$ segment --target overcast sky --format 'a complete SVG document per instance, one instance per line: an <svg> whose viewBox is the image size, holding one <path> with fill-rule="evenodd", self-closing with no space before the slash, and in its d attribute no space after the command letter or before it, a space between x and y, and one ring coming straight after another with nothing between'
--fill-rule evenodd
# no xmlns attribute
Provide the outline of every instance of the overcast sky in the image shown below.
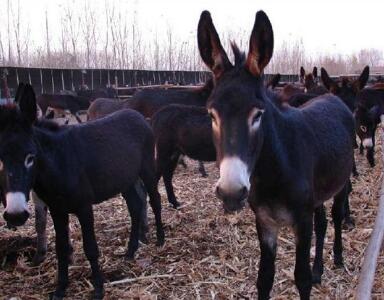
<svg viewBox="0 0 384 300"><path fill-rule="evenodd" d="M140 27L146 38L156 32L166 32L166 28L172 28L175 36L196 38L196 28L201 10L208 9L211 13L215 24L220 34L231 29L235 32L243 30L249 33L252 28L256 11L262 9L267 13L271 20L275 34L275 40L277 44L284 40L302 39L307 50L313 54L329 52L335 52L348 54L363 48L376 48L384 51L383 23L384 1L380 0L254 0L212 0L208 1L198 0L101 0L88 0L94 7L102 24L104 24L103 13L105 3L112 3L123 11L127 13L127 18L132 18L134 11L138 12L136 16ZM72 2L72 0L20 0L23 24L29 24L31 32L30 36L35 46L44 43L44 33L45 13L47 9L49 16L49 22L53 43L56 43L55 38L59 29L62 6ZM0 29L4 39L6 19L7 0L0 0ZM76 0L79 15L82 15L81 9L84 0ZM11 0L14 6L19 0Z"/></svg>

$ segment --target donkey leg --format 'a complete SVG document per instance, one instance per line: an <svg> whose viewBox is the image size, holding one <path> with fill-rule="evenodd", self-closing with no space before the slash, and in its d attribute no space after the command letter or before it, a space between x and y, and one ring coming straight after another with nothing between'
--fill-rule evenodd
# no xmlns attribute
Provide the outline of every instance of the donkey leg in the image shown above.
<svg viewBox="0 0 384 300"><path fill-rule="evenodd" d="M121 193L125 199L131 218L131 225L132 223L130 237L126 254L127 259L133 259L134 255L138 248L139 242L139 230L140 226L143 207L143 202L136 190L134 185L127 192Z"/></svg>
<svg viewBox="0 0 384 300"><path fill-rule="evenodd" d="M92 206L90 205L85 205L80 209L82 210L76 214L80 222L83 239L83 246L85 254L87 258L90 263L92 272L92 283L94 287L93 299L102 299L104 295L104 286L103 288L104 280L103 275L100 269L98 261L99 256L99 252L94 230L94 220Z"/></svg>
<svg viewBox="0 0 384 300"><path fill-rule="evenodd" d="M164 165L163 172L163 179L166 190L169 203L171 203L175 209L180 206L180 203L176 200L176 196L175 196L173 187L172 182L173 175L176 168L179 156L180 155L176 155L176 156L170 158L168 162Z"/></svg>
<svg viewBox="0 0 384 300"><path fill-rule="evenodd" d="M366 151L366 157L371 167L374 167L375 165L374 157L375 141L375 136L373 133L372 140L372 147L368 147Z"/></svg>
<svg viewBox="0 0 384 300"><path fill-rule="evenodd" d="M258 295L258 299L261 300L269 299L270 292L272 288L274 279L275 271L275 263L277 243L277 228L268 226L260 222L256 216L256 226L260 247L260 258L258 274L257 283Z"/></svg>
<svg viewBox="0 0 384 300"><path fill-rule="evenodd" d="M312 283L317 284L321 284L321 277L323 273L323 256L324 240L326 232L327 226L327 221L325 209L324 205L322 205L315 209L314 222L314 226L316 237L316 252L312 272Z"/></svg>
<svg viewBox="0 0 384 300"><path fill-rule="evenodd" d="M65 291L68 285L68 267L69 261L68 259L70 250L68 242L69 235L68 228L68 214L55 210L50 209L52 219L54 224L56 245L56 252L58 263L58 277L57 286L55 292L50 296L54 299L62 299L65 295Z"/></svg>
<svg viewBox="0 0 384 300"><path fill-rule="evenodd" d="M207 177L208 175L206 172L204 165L202 161L198 161L199 166L198 169L202 177Z"/></svg>
<svg viewBox="0 0 384 300"><path fill-rule="evenodd" d="M348 184L347 191L347 195L344 200L344 218L343 229L350 230L354 228L355 226L354 220L353 219L350 215L349 195L351 193L352 189L352 185L350 180L348 180L347 186Z"/></svg>
<svg viewBox="0 0 384 300"><path fill-rule="evenodd" d="M148 194L151 207L155 216L156 229L157 237L157 245L160 246L164 244L164 232L161 215L161 199L160 195L158 191L157 184L154 162L150 160L143 164L143 168L140 175Z"/></svg>
<svg viewBox="0 0 384 300"><path fill-rule="evenodd" d="M142 203L142 209L140 226L139 231L139 237L140 241L144 243L148 243L147 234L149 230L148 229L147 206L147 192L143 183L141 180L137 180L135 184L135 187L136 191L140 198Z"/></svg>
<svg viewBox="0 0 384 300"><path fill-rule="evenodd" d="M362 141L360 141L359 152L360 155L363 155L364 153L364 147L362 143Z"/></svg>
<svg viewBox="0 0 384 300"><path fill-rule="evenodd" d="M353 154L353 166L352 170L353 176L357 177L359 174L357 170L355 157Z"/></svg>
<svg viewBox="0 0 384 300"><path fill-rule="evenodd" d="M295 283L298 289L300 296L300 300L306 299L310 299L310 295L312 286L312 274L310 266L310 254L311 240L313 229L313 213L305 212L298 217L295 222L296 244L296 261L294 274L295 276Z"/></svg>
<svg viewBox="0 0 384 300"><path fill-rule="evenodd" d="M346 183L342 190L335 196L332 208L332 217L334 225L335 238L334 243L333 249L334 255L334 263L336 267L343 267L342 246L342 222L344 215L344 211L345 201L347 201L348 195L348 184Z"/></svg>
<svg viewBox="0 0 384 300"><path fill-rule="evenodd" d="M35 192L31 191L31 196L33 200L35 207L35 227L37 234L37 247L36 252L32 260L32 265L36 266L45 260L47 249L47 237L46 233L47 215L47 208L45 204L38 198Z"/></svg>

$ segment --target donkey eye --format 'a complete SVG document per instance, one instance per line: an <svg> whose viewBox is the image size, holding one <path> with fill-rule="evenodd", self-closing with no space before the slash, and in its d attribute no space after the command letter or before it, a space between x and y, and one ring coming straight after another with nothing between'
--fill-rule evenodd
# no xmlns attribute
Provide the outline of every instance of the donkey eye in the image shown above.
<svg viewBox="0 0 384 300"><path fill-rule="evenodd" d="M367 127L362 125L360 126L361 132L362 130L365 134L367 131Z"/></svg>
<svg viewBox="0 0 384 300"><path fill-rule="evenodd" d="M32 166L34 162L35 156L32 154L28 154L25 159L25 162L24 163L26 168L28 168L32 167Z"/></svg>
<svg viewBox="0 0 384 300"><path fill-rule="evenodd" d="M263 113L260 109L254 116L252 120L252 125L259 121Z"/></svg>

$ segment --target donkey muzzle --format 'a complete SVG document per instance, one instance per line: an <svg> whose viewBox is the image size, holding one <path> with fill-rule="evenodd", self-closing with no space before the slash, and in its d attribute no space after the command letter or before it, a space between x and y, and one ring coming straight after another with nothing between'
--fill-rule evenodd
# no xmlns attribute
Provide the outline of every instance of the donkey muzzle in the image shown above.
<svg viewBox="0 0 384 300"><path fill-rule="evenodd" d="M24 224L27 220L30 214L27 203L25 194L21 192L8 192L6 195L6 206L5 211L3 215L4 219L11 225L16 226L20 226Z"/></svg>

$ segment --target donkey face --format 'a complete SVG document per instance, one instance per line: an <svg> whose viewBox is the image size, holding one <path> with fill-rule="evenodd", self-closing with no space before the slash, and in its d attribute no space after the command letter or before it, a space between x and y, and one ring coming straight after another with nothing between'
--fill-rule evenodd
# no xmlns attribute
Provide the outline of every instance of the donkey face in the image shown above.
<svg viewBox="0 0 384 300"><path fill-rule="evenodd" d="M373 148L373 139L377 125L380 121L380 110L379 106L375 106L369 109L363 106L358 106L355 113L356 127L356 133L362 142L364 148Z"/></svg>
<svg viewBox="0 0 384 300"><path fill-rule="evenodd" d="M211 69L214 75L215 85L207 105L212 121L213 136L217 154L217 161L220 167L220 177L216 186L216 194L223 202L225 211L234 211L242 208L249 193L251 173L259 155L263 141L263 132L262 128L263 116L266 112L266 90L263 83L262 72L271 59L273 48L273 33L271 24L266 14L262 10L257 13L254 27L251 35L249 52L246 61L244 54L240 52L235 44L231 44L235 55L235 66L231 64L221 44L209 12L205 11L201 14L198 29L198 43L201 56L206 65Z"/></svg>
<svg viewBox="0 0 384 300"><path fill-rule="evenodd" d="M4 215L4 219L12 225L17 226L24 224L29 216L29 212L27 203L33 180L35 158L37 154L37 147L33 138L32 125L36 118L36 108L35 95L31 86L20 84L15 99L19 104L19 110L15 105L11 105L0 107L0 168L5 177L5 191L6 205Z"/></svg>
<svg viewBox="0 0 384 300"><path fill-rule="evenodd" d="M301 67L300 72L300 76L301 80L304 85L304 86L307 91L313 88L317 85L318 80L317 67L314 67L312 73L310 73L306 74L304 69L305 68Z"/></svg>
<svg viewBox="0 0 384 300"><path fill-rule="evenodd" d="M325 87L332 93L341 98L341 99L349 108L353 112L356 107L356 97L359 91L364 88L369 78L369 68L370 67L366 66L359 77L359 78L353 81L347 78L342 78L341 83L337 83L337 82L330 78L327 72L324 68L321 68L321 78Z"/></svg>

